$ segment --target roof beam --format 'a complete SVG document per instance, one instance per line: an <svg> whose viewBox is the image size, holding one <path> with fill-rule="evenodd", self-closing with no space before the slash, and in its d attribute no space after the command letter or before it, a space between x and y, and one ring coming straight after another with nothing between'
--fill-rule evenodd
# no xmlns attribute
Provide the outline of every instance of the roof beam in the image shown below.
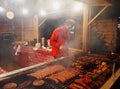
<svg viewBox="0 0 120 89"><path fill-rule="evenodd" d="M109 3L104 4L106 3L102 4L96 3L97 4L93 4L89 6L112 6L112 4L107 4Z"/></svg>
<svg viewBox="0 0 120 89"><path fill-rule="evenodd" d="M98 14L96 16L95 15L93 19L89 21L88 25L90 25L100 14L104 11L105 11L106 8L107 10L108 5L106 6L104 6L102 10L100 10Z"/></svg>

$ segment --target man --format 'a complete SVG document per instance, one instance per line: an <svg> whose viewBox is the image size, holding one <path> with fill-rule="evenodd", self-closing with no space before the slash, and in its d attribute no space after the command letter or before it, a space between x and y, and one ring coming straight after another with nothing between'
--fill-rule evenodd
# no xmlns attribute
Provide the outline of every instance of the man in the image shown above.
<svg viewBox="0 0 120 89"><path fill-rule="evenodd" d="M54 30L50 39L50 43L52 47L52 56L53 54L54 58L57 58L63 56L67 56L68 54L68 48L69 42L71 37L70 30L73 26L75 23L75 21L71 19L67 19L69 20L66 20L63 26L59 27Z"/></svg>

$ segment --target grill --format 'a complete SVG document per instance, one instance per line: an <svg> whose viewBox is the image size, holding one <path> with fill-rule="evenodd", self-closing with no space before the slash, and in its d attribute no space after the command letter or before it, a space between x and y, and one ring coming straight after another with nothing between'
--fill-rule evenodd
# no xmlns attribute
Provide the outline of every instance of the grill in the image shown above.
<svg viewBox="0 0 120 89"><path fill-rule="evenodd" d="M25 87L27 87L29 89L61 89L62 86L64 89L64 85L62 84L57 84L57 87L56 84L54 82L47 79L43 79L45 78L41 79L45 81L44 85L36 87L32 84L34 80L35 80L37 79L31 76L27 76L27 74L41 69L48 67L48 66L61 64L63 66L64 64L67 68L69 65L70 62L71 64L72 60L66 63L66 61L65 63L66 58L59 58L58 60L54 60L46 63L39 64L24 68L10 72L3 74L0 75L0 89L2 89L3 86L8 83L15 83L17 84L17 88L14 89L20 89L25 88L24 87L24 86L21 87L23 88L21 88L20 84L21 85L23 84L24 85L23 83L31 81L31 83L26 86L26 85L25 83Z"/></svg>
<svg viewBox="0 0 120 89"><path fill-rule="evenodd" d="M86 64L82 67L86 70L77 70L76 75L69 78L68 76L72 76L70 75L75 73L73 71L72 73L70 69L70 74L68 70L68 73L67 73L63 75L61 73L61 72L66 71L71 68L72 69L74 69L71 67L71 63L75 62L74 58L76 58L77 57L72 58L74 57L68 57L64 58L65 57L61 58L57 59L59 60L55 60L45 63L39 64L32 66L28 67L18 70L8 73L0 75L0 89L2 89L5 84L12 83L16 83L17 85L17 87L13 89L69 89L68 86L72 84L73 84L75 88L76 87L75 84L76 84L75 80L81 81L80 78L81 78L93 69L97 68L97 64L92 64L87 62L87 66ZM112 73L110 68L107 69L101 73L100 74L97 78L98 79L90 82L89 83L89 84L80 85L86 89L95 89L101 86L105 81L102 81L105 80L107 80L111 74ZM61 70L60 71L58 66L57 68L58 70L54 69L56 70L55 72L51 72L50 75L47 70L46 72L48 73L48 75L44 76L45 77L39 79L39 77L31 76L27 76L29 75L36 72L40 70L42 70L46 68L50 68L54 66L58 65L65 67L65 69ZM40 86L34 86L33 83L35 80L43 80L44 82L45 83ZM56 80L55 74L56 76L61 77L63 80L66 79L63 83L58 77L59 82L53 81L55 78ZM51 78L52 74L53 76L53 80L49 78ZM82 56L82 60L84 63L85 59L84 61ZM41 72L39 75L40 76L42 76ZM67 75L66 78L64 75ZM78 60L80 60L79 57ZM61 75L61 76L59 76L58 75ZM88 87L90 88L85 88ZM89 56L88 58L90 58ZM108 60L107 62L109 62ZM57 76L56 74L58 74ZM102 80L100 79L104 79ZM72 89L74 89L73 87ZM89 68L90 67L92 68ZM80 73L77 73L78 72Z"/></svg>

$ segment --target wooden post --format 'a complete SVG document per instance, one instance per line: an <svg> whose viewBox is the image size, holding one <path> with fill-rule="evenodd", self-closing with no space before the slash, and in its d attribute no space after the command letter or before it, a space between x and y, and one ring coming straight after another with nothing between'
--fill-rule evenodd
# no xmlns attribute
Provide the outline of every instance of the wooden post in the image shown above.
<svg viewBox="0 0 120 89"><path fill-rule="evenodd" d="M86 4L83 10L83 41L82 48L83 52L87 52L88 48L88 27L89 13L89 8Z"/></svg>
<svg viewBox="0 0 120 89"><path fill-rule="evenodd" d="M38 21L38 15L35 15L34 18L34 36L37 40L37 43L39 43L39 27L38 23L39 19Z"/></svg>
<svg viewBox="0 0 120 89"><path fill-rule="evenodd" d="M23 19L21 19L21 41L24 41L24 34L23 31L24 33L23 28L24 30L23 23Z"/></svg>

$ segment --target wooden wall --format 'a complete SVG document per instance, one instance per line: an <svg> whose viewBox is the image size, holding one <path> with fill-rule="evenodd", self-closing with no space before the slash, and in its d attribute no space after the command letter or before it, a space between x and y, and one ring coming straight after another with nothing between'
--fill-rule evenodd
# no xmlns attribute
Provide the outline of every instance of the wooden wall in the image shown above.
<svg viewBox="0 0 120 89"><path fill-rule="evenodd" d="M109 52L112 51L114 51L115 53L116 49L116 41L117 37L116 39L117 35L116 37L117 33L116 34L117 26L117 20L113 19L103 19L105 20L101 19L103 20L96 20L91 24L90 29L91 34L92 32L96 33L96 34L98 38L103 40L104 44L102 45L101 45L99 49L103 47L101 46L105 46L106 47L105 50Z"/></svg>
<svg viewBox="0 0 120 89"><path fill-rule="evenodd" d="M21 40L21 26L19 25L10 24L4 23L0 23L0 31L1 35L3 33L15 33L17 36L17 40Z"/></svg>
<svg viewBox="0 0 120 89"><path fill-rule="evenodd" d="M35 34L33 21L28 22L24 21L26 22L23 22L23 41L30 41L34 39L35 38ZM21 28L21 30L22 30L22 29Z"/></svg>
<svg viewBox="0 0 120 89"><path fill-rule="evenodd" d="M82 41L83 32L82 28L83 30L83 26L82 22L77 22L75 32L75 48L80 49L82 49Z"/></svg>
<svg viewBox="0 0 120 89"><path fill-rule="evenodd" d="M89 27L89 33L88 38L89 40L88 45L88 49L90 49L90 47L92 47L91 49L95 50L95 52L97 51L101 51L100 53L108 52L113 51L115 52L116 50L116 39L117 35L116 37L117 33L116 34L117 26L117 20L115 19L102 19L100 20L95 20ZM78 22L76 26L75 39L76 48L81 49L82 47L82 42L83 30L85 30L81 27L83 27L81 22Z"/></svg>
<svg viewBox="0 0 120 89"><path fill-rule="evenodd" d="M29 41L34 39L36 34L34 34L34 25L33 18L29 19L18 19L12 20L8 22L7 21L4 23L1 22L0 25L0 33L13 33L17 35L17 37L16 41Z"/></svg>

